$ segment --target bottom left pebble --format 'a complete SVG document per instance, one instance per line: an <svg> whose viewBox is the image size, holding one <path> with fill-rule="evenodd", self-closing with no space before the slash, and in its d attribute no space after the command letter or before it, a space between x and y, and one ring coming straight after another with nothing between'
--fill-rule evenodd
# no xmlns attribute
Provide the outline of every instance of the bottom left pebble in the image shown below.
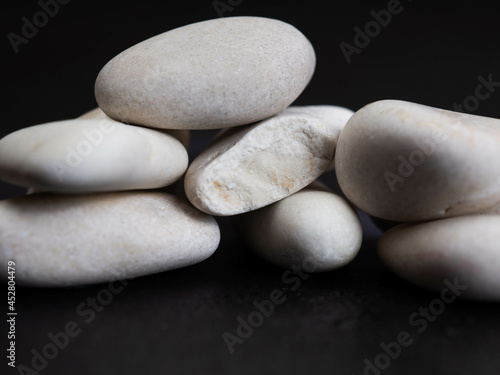
<svg viewBox="0 0 500 375"><path fill-rule="evenodd" d="M19 285L42 287L62 287L77 286L137 277L187 266L203 261L213 254L220 242L220 231L217 223L213 217L197 210L185 200L169 194L155 191L131 191L78 195L61 195L41 193L5 200L0 203L0 263L5 264L12 259L16 265L16 281Z"/></svg>

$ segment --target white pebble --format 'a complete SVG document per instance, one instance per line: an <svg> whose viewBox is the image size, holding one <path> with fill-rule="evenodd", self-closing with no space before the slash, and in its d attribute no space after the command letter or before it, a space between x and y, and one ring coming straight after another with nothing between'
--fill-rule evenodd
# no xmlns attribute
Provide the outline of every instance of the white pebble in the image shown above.
<svg viewBox="0 0 500 375"><path fill-rule="evenodd" d="M165 193L151 192L124 192L81 195L57 195L40 193L0 202L0 263L5 265L10 259L16 262L16 284L43 287L60 287L82 285L136 277L187 266L200 262L209 257L217 248L220 238L219 228L214 218L199 212L185 201Z"/></svg>
<svg viewBox="0 0 500 375"><path fill-rule="evenodd" d="M88 119L76 119L54 122L25 128L10 134L0 140L0 178L10 183L32 188L36 191L48 191L70 193L159 188L172 184L181 177L187 168L188 162L187 151L178 140L171 136L158 131L106 120Z"/></svg>
<svg viewBox="0 0 500 375"><path fill-rule="evenodd" d="M378 252L381 259L390 269L403 278L417 285L437 291L443 291L445 279L454 284L455 278L459 284L467 286L461 293L463 298L491 301L500 301L500 216L475 216L470 215L416 224L405 224L395 227L384 233L378 245Z"/></svg>
<svg viewBox="0 0 500 375"><path fill-rule="evenodd" d="M453 112L413 103L395 100L384 100L364 106L350 118L340 135L335 160L335 168L339 184L347 198L359 208L373 216L392 221L420 221L469 214L488 208L500 201L500 120L491 118Z"/></svg>
<svg viewBox="0 0 500 375"><path fill-rule="evenodd" d="M316 272L329 271L344 266L352 261L359 251L362 241L362 227L357 214L345 199L328 191L324 188L314 185L308 187L264 208L243 214L235 217L237 225L252 250L264 259L276 265L286 268L308 264L309 272Z"/></svg>
<svg viewBox="0 0 500 375"><path fill-rule="evenodd" d="M303 34L293 26L278 20L258 17L228 17L195 23L166 32L144 41L122 52L106 64L97 77L95 88L96 100L104 112L110 117L123 122L158 128L175 129L206 129L223 128L252 123L271 116L283 110L295 100L308 84L313 74L316 60L313 47Z"/></svg>

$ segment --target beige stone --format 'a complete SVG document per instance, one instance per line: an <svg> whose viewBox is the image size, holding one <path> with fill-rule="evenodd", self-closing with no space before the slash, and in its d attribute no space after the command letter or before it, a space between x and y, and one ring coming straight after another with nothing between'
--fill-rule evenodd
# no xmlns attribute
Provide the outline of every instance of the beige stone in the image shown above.
<svg viewBox="0 0 500 375"><path fill-rule="evenodd" d="M461 297L472 299L492 301L500 301L500 216L478 216L468 215L460 217L450 218L423 223L399 225L386 232L381 238L378 245L378 252L381 259L390 269L403 278L417 285L437 291L441 291L447 286L443 282L447 280L452 283L456 282L467 287L461 293Z"/></svg>
<svg viewBox="0 0 500 375"><path fill-rule="evenodd" d="M185 179L185 189L187 197L196 207L205 212L216 215L233 215L257 209L277 201L307 186L324 172L330 166L333 159L339 129L330 126L322 119L302 110L291 107L276 116L252 125L224 130L216 137L212 144L197 157L188 168Z"/></svg>
<svg viewBox="0 0 500 375"><path fill-rule="evenodd" d="M29 127L12 133L0 140L0 178L11 183L32 188L36 191L48 191L70 193L158 188L171 184L180 178L187 168L188 162L187 152L180 142L171 136L155 130L129 125L103 119L77 119L50 123Z"/></svg>
<svg viewBox="0 0 500 375"><path fill-rule="evenodd" d="M223 128L252 123L271 116L283 110L297 98L311 79L315 66L315 54L312 46L303 34L291 25L274 19L255 17L227 17L187 25L153 37L127 49L108 62L98 75L95 87L96 100L104 112L112 118L124 122L157 128L176 129L206 129Z"/></svg>
<svg viewBox="0 0 500 375"><path fill-rule="evenodd" d="M318 187L313 185L308 187L266 207L240 215L235 217L237 226L251 249L262 258L274 264L285 268L300 267L306 267L308 272L316 272L329 271L344 266L353 260L359 251L362 241L362 227L357 214L344 198L330 192L322 186Z"/></svg>
<svg viewBox="0 0 500 375"><path fill-rule="evenodd" d="M82 285L136 277L187 266L200 262L209 257L217 248L220 238L219 228L215 220L195 209L184 200L164 193L137 192L106 193L83 195L60 195L40 193L0 202L0 263L6 265L8 260L14 260L16 265L16 284L43 287L61 287Z"/></svg>
<svg viewBox="0 0 500 375"><path fill-rule="evenodd" d="M340 135L335 159L338 182L348 199L361 209L373 216L392 221L421 221L474 213L500 203L500 120L448 111L413 103L395 100L385 100L366 105L351 117Z"/></svg>

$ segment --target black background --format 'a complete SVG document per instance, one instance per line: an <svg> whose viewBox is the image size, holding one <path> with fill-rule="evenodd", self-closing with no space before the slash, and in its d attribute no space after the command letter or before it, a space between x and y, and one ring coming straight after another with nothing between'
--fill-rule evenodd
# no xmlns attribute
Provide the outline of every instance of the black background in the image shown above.
<svg viewBox="0 0 500 375"><path fill-rule="evenodd" d="M129 281L127 286L87 324L76 307L97 296L106 285L69 289L17 289L16 362L31 367L32 349L40 351L50 341L47 334L61 332L67 323L74 320L82 331L39 373L46 374L303 374L363 374L366 359L372 361L382 350L379 344L394 341L400 332L408 331L414 340L381 374L500 374L500 308L498 304L455 301L419 334L408 318L438 296L399 280L381 266L374 253L379 232L364 214L365 240L359 255L353 263L338 271L311 275L295 290L283 281L284 270L269 265L249 253L235 231L230 218L220 218L223 241L213 257L199 265ZM481 2L450 3L401 0L403 10L348 63L339 48L341 42L353 44L355 26L362 28L373 18L370 12L387 8L387 2L351 1L243 1L223 16L255 15L280 19L299 28L314 45L318 61L314 78L295 104L336 104L356 110L370 102L387 98L407 100L447 109L473 95L480 75L500 82L500 13ZM73 1L61 6L57 14L16 54L6 36L10 31L20 35L23 17L31 19L40 8L36 1L11 2L2 11L2 102L0 136L30 125L76 117L96 106L93 91L95 77L107 61L129 46L172 28L218 16L211 0L175 2ZM274 289L282 290L287 300L230 354L221 335L225 332L236 333L238 315L246 319L255 308L252 302L266 300ZM493 92L489 98L480 102L474 114L499 118L500 92ZM191 159L208 142L214 131L192 132ZM0 199L23 195L26 189L0 182ZM3 354L0 360L1 373L14 373ZM322 178L336 189L333 172Z"/></svg>

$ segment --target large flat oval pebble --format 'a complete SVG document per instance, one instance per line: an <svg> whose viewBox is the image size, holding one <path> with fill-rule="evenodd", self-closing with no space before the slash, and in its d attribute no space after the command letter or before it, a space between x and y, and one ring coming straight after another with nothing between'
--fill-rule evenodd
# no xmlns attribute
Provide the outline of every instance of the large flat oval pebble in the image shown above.
<svg viewBox="0 0 500 375"><path fill-rule="evenodd" d="M390 269L403 278L417 285L437 291L442 291L451 283L460 285L459 294L463 297L473 299L493 301L500 301L500 216L466 216L451 218L417 224L404 224L393 228L386 232L381 238L378 245L378 252L381 259Z"/></svg>
<svg viewBox="0 0 500 375"><path fill-rule="evenodd" d="M223 130L207 149L202 152L189 166L185 179L185 190L188 198L196 207L205 212L216 215L232 215L250 211L270 204L292 194L310 184L330 166L333 158L339 131L336 126L299 108L291 107L271 118L252 125Z"/></svg>
<svg viewBox="0 0 500 375"><path fill-rule="evenodd" d="M98 75L95 86L95 93L98 104L108 116L123 122L158 128L177 129L209 129L230 127L255 122L271 116L283 110L297 98L311 79L315 66L315 54L312 46L303 34L291 25L277 20L258 17L228 17L200 22L175 29L148 39L124 51L107 63Z"/></svg>
<svg viewBox="0 0 500 375"><path fill-rule="evenodd" d="M186 201L168 194L155 192L123 192L82 195L57 195L40 193L0 202L0 263L5 264L12 259L16 265L16 282L23 285L45 287L60 287L82 285L136 277L192 265L209 257L217 248L220 238L218 225L213 218L195 209Z"/></svg>
<svg viewBox="0 0 500 375"><path fill-rule="evenodd" d="M237 226L251 249L264 259L274 264L285 268L304 267L310 272L316 272L329 271L344 266L352 261L359 251L362 241L362 228L358 215L345 199L322 188L314 185L308 187L266 207L240 215L235 217Z"/></svg>
<svg viewBox="0 0 500 375"><path fill-rule="evenodd" d="M43 124L23 129L10 134L0 140L0 178L10 183L33 188L37 191L48 191L70 193L158 188L171 184L180 178L187 168L188 160L187 151L179 141L170 135L158 131L101 119L77 119Z"/></svg>
<svg viewBox="0 0 500 375"><path fill-rule="evenodd" d="M173 129L169 130L163 130L161 131L172 136L181 142L186 149L189 150L190 134L189 130L177 129ZM78 117L80 119L95 119L100 120L115 121L108 116L98 107L89 111Z"/></svg>
<svg viewBox="0 0 500 375"><path fill-rule="evenodd" d="M361 209L373 216L388 220L405 222L435 219L473 213L492 206L500 201L500 120L496 119L448 111L408 102L393 100L384 100L367 105L358 111L349 119L339 138L335 162L335 167L339 184L348 199Z"/></svg>

